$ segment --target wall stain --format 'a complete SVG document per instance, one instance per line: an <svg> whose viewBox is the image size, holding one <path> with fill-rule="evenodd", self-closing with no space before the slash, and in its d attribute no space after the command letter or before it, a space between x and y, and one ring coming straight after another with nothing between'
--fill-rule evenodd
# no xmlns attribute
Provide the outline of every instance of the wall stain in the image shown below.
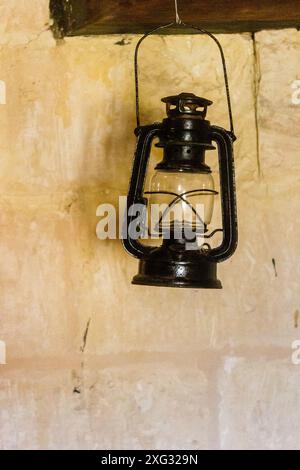
<svg viewBox="0 0 300 470"><path fill-rule="evenodd" d="M73 394L81 394L82 383L82 379L80 375L79 376L75 370L73 370L72 373L72 378L75 383L72 391Z"/></svg>
<svg viewBox="0 0 300 470"><path fill-rule="evenodd" d="M299 310L297 309L294 313L294 327L297 328L298 328L299 318Z"/></svg>
<svg viewBox="0 0 300 470"><path fill-rule="evenodd" d="M65 209L66 213L70 214L72 207L78 200L79 199L77 194L72 194L71 198L70 199L67 203L65 207Z"/></svg>
<svg viewBox="0 0 300 470"><path fill-rule="evenodd" d="M276 262L274 258L272 258L272 262L274 270L275 277L279 277L278 276L276 265Z"/></svg>
<svg viewBox="0 0 300 470"><path fill-rule="evenodd" d="M82 345L80 349L82 353L84 352L86 345L88 333L90 325L91 319L90 317L89 319L86 326L83 336L83 341Z"/></svg>
<svg viewBox="0 0 300 470"><path fill-rule="evenodd" d="M252 33L251 35L253 47L253 57L254 81L253 85L254 99L255 126L256 128L256 145L257 163L258 177L262 177L261 173L260 150L260 143L259 122L259 118L258 101L259 91L261 79L260 60L257 48L256 41L255 33Z"/></svg>
<svg viewBox="0 0 300 470"><path fill-rule="evenodd" d="M81 390L83 389L84 391L84 378L83 380L84 374L84 355L80 366L80 372L77 374L76 370L72 372L73 378L76 382L77 383L74 387L73 390L73 394L81 394ZM83 334L82 343L80 350L82 354L84 353L87 341L87 338L89 330L91 319L90 317L88 320Z"/></svg>
<svg viewBox="0 0 300 470"><path fill-rule="evenodd" d="M131 40L127 39L129 40L125 40L123 37L121 40L114 43L116 45L122 46L129 45L131 42Z"/></svg>

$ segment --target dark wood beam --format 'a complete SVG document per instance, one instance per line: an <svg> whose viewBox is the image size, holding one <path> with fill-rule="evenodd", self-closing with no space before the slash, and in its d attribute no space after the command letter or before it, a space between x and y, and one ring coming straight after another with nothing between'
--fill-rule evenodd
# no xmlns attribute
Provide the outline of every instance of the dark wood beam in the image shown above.
<svg viewBox="0 0 300 470"><path fill-rule="evenodd" d="M96 35L107 34L143 33L174 19L174 0L50 0L51 13L54 20L54 29L56 36ZM294 27L300 29L300 0L178 0L178 4L180 16L186 23L191 23L214 32L254 32L262 29ZM190 31L175 28L164 31L173 34L186 32Z"/></svg>

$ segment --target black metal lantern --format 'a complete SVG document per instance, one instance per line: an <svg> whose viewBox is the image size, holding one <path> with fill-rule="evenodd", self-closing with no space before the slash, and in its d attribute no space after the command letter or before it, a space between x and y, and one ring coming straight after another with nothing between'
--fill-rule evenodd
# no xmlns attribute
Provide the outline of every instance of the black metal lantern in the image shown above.
<svg viewBox="0 0 300 470"><path fill-rule="evenodd" d="M218 41L212 34L193 26L189 26L211 37L218 45L221 55L224 73L230 122L230 131L211 124L206 118L207 108L213 102L190 93L183 93L161 99L166 105L166 117L162 122L141 126L139 117L138 52L141 42L151 33L165 27L174 26L172 23L156 29L143 36L137 45L135 56L137 123L136 133L137 143L128 197L123 237L123 245L130 254L139 259L139 272L133 279L133 284L175 287L208 288L222 288L221 282L217 278L217 263L229 258L235 251L237 243L237 223L235 193L233 152L234 135L229 90L224 54ZM148 205L163 203L166 208L156 222L156 229L163 242L160 247L149 247L142 243L139 236L132 234L131 226L135 221L135 213L129 209L137 205L145 209L144 216ZM210 231L209 226L212 215L214 198L217 193L210 168L205 161L205 152L215 148L215 143L218 150L219 172L222 215L222 228ZM156 146L163 149L163 160L156 165L149 191L144 191L144 186L148 161L150 157L152 141L155 137L159 139ZM222 232L222 240L219 246L211 247L208 240L217 232ZM182 208L180 220L176 215L175 207ZM137 233L143 233L143 219L139 224ZM203 207L202 213L196 208Z"/></svg>

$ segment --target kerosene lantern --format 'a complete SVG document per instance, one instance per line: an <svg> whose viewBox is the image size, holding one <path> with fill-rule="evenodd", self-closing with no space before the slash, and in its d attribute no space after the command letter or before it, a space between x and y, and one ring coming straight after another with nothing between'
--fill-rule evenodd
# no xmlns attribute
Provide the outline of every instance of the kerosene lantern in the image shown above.
<svg viewBox="0 0 300 470"><path fill-rule="evenodd" d="M166 106L166 118L161 122L141 126L139 119L138 80L137 58L139 45L151 32L142 37L137 46L135 56L137 119L136 137L137 141L131 180L127 200L127 208L124 226L123 245L130 254L139 259L139 272L133 279L132 284L173 287L208 288L222 288L221 282L217 279L217 263L229 258L235 251L237 243L237 224L235 194L233 147L234 136L229 91L225 60L220 44L214 36L203 30L198 31L209 35L217 44L221 53L225 82L231 129L229 131L211 124L206 118L207 111L212 102L207 99L185 92L162 99ZM144 222L139 219L139 227L136 226L136 212L131 208L136 206L144 208L144 215L152 204L162 205L164 209L155 224L155 228L163 243L157 247L146 246L141 240ZM219 176L222 218L222 228L210 231L210 224L213 212L214 199L217 194L211 170L205 160L206 152L218 147ZM163 149L163 160L155 166L155 173L148 188L144 188L148 163L154 138L159 138L156 146ZM209 242L216 232L222 232L222 240L218 247L212 247ZM179 207L181 216L177 217ZM132 225L135 229L133 234Z"/></svg>

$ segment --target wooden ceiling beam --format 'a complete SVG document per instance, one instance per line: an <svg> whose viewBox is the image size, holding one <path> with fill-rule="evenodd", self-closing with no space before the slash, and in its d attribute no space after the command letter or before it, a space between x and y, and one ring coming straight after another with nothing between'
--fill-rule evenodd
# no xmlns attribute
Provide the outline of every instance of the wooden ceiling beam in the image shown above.
<svg viewBox="0 0 300 470"><path fill-rule="evenodd" d="M54 20L54 29L56 36L65 36L137 33L141 34L158 26L174 20L174 0L50 0L51 14ZM291 27L300 28L300 0L178 0L178 4L180 16L186 23L191 23L214 32L252 32L264 29L274 29ZM186 32L190 31L175 28L166 30L165 33L173 34Z"/></svg>

